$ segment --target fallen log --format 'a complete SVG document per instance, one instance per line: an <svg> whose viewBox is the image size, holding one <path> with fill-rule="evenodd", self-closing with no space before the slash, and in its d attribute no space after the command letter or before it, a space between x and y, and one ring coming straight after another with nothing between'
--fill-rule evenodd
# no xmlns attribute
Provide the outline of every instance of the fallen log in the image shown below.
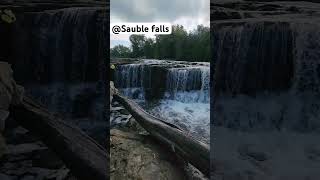
<svg viewBox="0 0 320 180"><path fill-rule="evenodd" d="M207 176L209 176L210 170L210 154L209 145L195 139L187 133L177 127L158 118L151 115L143 110L138 104L131 100L122 96L118 93L114 93L113 98L121 104L130 112L137 122L155 138L160 141L168 145L174 151L181 156L191 164L197 168L203 173Z"/></svg>
<svg viewBox="0 0 320 180"><path fill-rule="evenodd" d="M40 136L43 142L51 149L56 152L59 157L64 161L66 165L78 179L89 180L87 179L98 180L106 180L109 176L109 170L108 166L109 160L109 152L106 150L87 135L79 129L68 124L58 117L49 112L47 109L36 103L31 98L24 97L24 98L21 104L11 107L12 116L26 128Z"/></svg>

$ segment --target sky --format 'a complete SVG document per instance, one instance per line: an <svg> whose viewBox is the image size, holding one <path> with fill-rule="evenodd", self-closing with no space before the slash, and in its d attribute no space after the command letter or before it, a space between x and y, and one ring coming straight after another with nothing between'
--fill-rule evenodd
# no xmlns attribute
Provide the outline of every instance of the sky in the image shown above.
<svg viewBox="0 0 320 180"><path fill-rule="evenodd" d="M183 25L186 30L190 31L194 29L201 24L209 27L210 23L210 0L111 0L110 5L110 19L111 23L132 22L167 22L172 24L176 24ZM111 34L110 41L110 46L113 47L120 44L130 47L129 35L126 34L116 35Z"/></svg>

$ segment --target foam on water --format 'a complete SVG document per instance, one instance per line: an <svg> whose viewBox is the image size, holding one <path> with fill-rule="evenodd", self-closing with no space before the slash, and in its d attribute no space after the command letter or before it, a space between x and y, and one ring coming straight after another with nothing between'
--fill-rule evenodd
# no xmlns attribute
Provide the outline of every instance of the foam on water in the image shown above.
<svg viewBox="0 0 320 180"><path fill-rule="evenodd" d="M149 60L145 58L142 63L136 64L127 64L117 68L115 84L123 95L127 96L134 100L150 113L170 123L172 123L182 128L198 139L203 141L209 143L210 129L210 103L209 84L210 72L209 63L193 63L181 61ZM168 69L166 76L167 81L165 83L165 92L162 99L150 102L145 99L145 82L150 75L147 67L155 64L165 64ZM167 66L172 64L172 68L171 68ZM181 65L178 67L175 65Z"/></svg>
<svg viewBox="0 0 320 180"><path fill-rule="evenodd" d="M209 143L210 133L210 106L208 102L194 101L191 99L194 97L198 97L199 92L195 92L191 93L179 93L181 98L172 100L173 99L164 99L160 101L158 105L146 110L156 116L160 118L176 125L187 131L192 135L197 138L205 142Z"/></svg>

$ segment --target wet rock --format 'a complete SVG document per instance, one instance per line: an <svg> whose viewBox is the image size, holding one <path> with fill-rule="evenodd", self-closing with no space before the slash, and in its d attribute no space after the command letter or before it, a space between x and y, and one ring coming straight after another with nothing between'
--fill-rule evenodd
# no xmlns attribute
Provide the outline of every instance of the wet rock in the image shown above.
<svg viewBox="0 0 320 180"><path fill-rule="evenodd" d="M5 175L14 180L17 179L65 179L69 171L61 160L40 141L33 140L27 137L31 136L29 131L19 126L12 129L6 129L6 131L10 131L11 133L6 132L6 138L10 139L10 142L14 142L15 144L8 143L6 150L0 160L0 173ZM13 138L10 136L16 136Z"/></svg>
<svg viewBox="0 0 320 180"><path fill-rule="evenodd" d="M232 11L232 10L220 7L213 7L211 15L212 19L210 20L215 20L232 19L238 19L242 18L241 13L240 13L236 11Z"/></svg>
<svg viewBox="0 0 320 180"><path fill-rule="evenodd" d="M5 153L0 162L0 172L8 176L13 179L19 178L20 179L58 179L65 180L69 172L69 169L67 169L62 161L51 151L43 144L40 142L32 142L34 143L14 144L8 144L8 149ZM22 129L18 129L21 133L26 132Z"/></svg>
<svg viewBox="0 0 320 180"><path fill-rule="evenodd" d="M34 167L40 167L50 169L58 169L64 165L63 161L57 157L57 155L53 152L49 150L45 151L41 151L35 154L32 161Z"/></svg>
<svg viewBox="0 0 320 180"><path fill-rule="evenodd" d="M38 141L39 141L39 137L37 137L31 134L31 132L20 126L15 127L13 124L14 127L10 128L5 131L5 135L7 138L8 145L9 144L15 145L17 144L32 143ZM12 118L10 121L11 125L12 123L16 123Z"/></svg>
<svg viewBox="0 0 320 180"><path fill-rule="evenodd" d="M36 174L35 175L35 179L50 179L63 180L67 177L69 170L62 168L57 170L53 170L42 168L30 168L26 173Z"/></svg>
<svg viewBox="0 0 320 180"><path fill-rule="evenodd" d="M118 107L119 105L119 103L117 102L112 102L112 104L114 107ZM111 102L111 101L110 100L110 102Z"/></svg>
<svg viewBox="0 0 320 180"><path fill-rule="evenodd" d="M40 145L38 145L42 143L37 142L39 143L28 143L24 144L14 145L9 144L7 147L8 147L8 149L6 153L6 155L15 155L31 153L35 151L45 150L49 148Z"/></svg>
<svg viewBox="0 0 320 180"><path fill-rule="evenodd" d="M1 166L1 172L2 172L8 175L15 176L20 176L30 171L31 168L32 170L32 161L30 160L23 160L25 161L14 162L6 163Z"/></svg>
<svg viewBox="0 0 320 180"><path fill-rule="evenodd" d="M120 113L125 115L129 115L130 114L126 109L122 109L118 111L120 112Z"/></svg>
<svg viewBox="0 0 320 180"><path fill-rule="evenodd" d="M125 109L121 106L117 106L115 107L111 107L111 109L109 110L114 111L119 111L120 114L122 109L123 110Z"/></svg>

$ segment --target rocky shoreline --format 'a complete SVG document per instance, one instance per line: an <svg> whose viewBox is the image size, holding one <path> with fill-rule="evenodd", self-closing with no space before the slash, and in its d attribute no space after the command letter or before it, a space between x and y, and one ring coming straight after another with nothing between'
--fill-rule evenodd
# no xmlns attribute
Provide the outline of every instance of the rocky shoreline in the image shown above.
<svg viewBox="0 0 320 180"><path fill-rule="evenodd" d="M0 161L0 180L12 180L45 179L68 180L75 179L75 178L70 171L59 157L42 142L41 142L40 138L34 135L29 131L22 127L17 125L7 128L3 135L6 142L1 141L1 146L5 146L5 151L2 152L3 154ZM12 119L8 119L11 123L15 120Z"/></svg>
<svg viewBox="0 0 320 180"><path fill-rule="evenodd" d="M101 144L107 147L106 137L108 125L106 118L106 90L105 86L106 78L105 52L109 38L105 31L109 25L106 14L110 4L103 1L84 1L80 0L70 1L49 0L39 1L24 0L20 1L12 0L0 1L0 10L9 9L15 17L15 21L11 23L0 21L0 38L2 42L0 46L0 59L11 64L14 72L13 76L17 82L25 87L25 95L30 96L47 107L49 111L55 114L63 114L66 121L80 128ZM52 151L61 146L47 146L43 137L22 127L21 120L36 126L32 118L13 118L8 109L10 104L2 104L7 102L8 98L1 95L8 96L7 87L0 86L0 179L7 180L26 179L77 179L65 165L70 162L63 156L66 152L58 155ZM68 142L69 145L76 142ZM66 163L62 162L63 157Z"/></svg>
<svg viewBox="0 0 320 180"><path fill-rule="evenodd" d="M0 62L0 67L1 71L0 76L0 111L2 112L0 115L1 126L0 133L0 180L16 180L21 179L25 180L30 179L58 179L60 180L69 179L73 177L70 173L70 171L59 157L42 142L39 136L36 136L26 129L19 125L11 115L10 109L12 105L21 103L24 95L23 87L17 85L12 76L12 70L10 65L4 62Z"/></svg>
<svg viewBox="0 0 320 180"><path fill-rule="evenodd" d="M153 138L137 123L129 112L117 102L113 101L110 110L110 155L111 155L110 162L110 180L123 179L153 179L155 178L159 180L171 179L180 180L187 179L204 180L208 180L202 173L191 165L186 163L173 152Z"/></svg>

